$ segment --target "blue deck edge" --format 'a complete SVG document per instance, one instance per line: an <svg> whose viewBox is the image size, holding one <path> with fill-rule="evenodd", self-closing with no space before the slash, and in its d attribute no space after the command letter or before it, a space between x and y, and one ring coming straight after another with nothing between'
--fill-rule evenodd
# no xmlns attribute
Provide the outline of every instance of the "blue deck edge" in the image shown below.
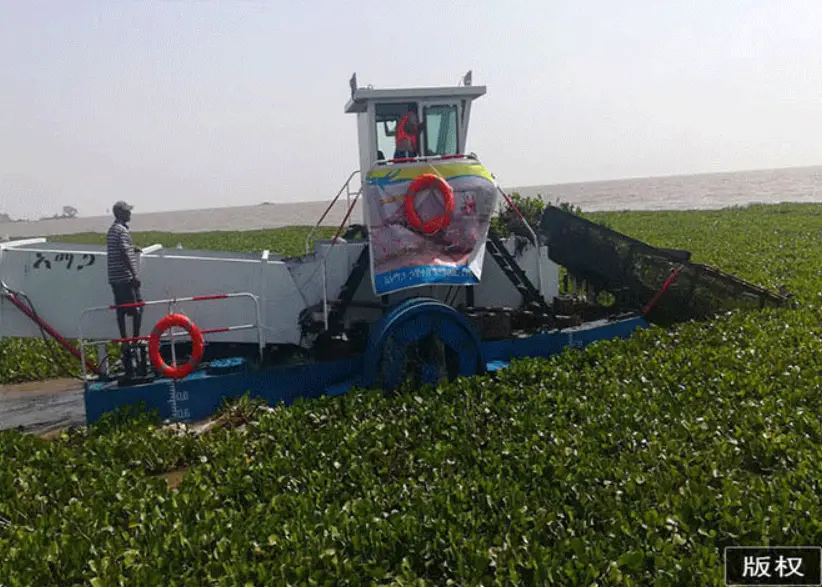
<svg viewBox="0 0 822 587"><path fill-rule="evenodd" d="M199 371L180 381L158 379L151 383L120 388L114 383L90 382L85 383L84 400L87 424L92 424L108 413L122 407L143 405L146 410L156 410L162 420L189 422L207 419L219 409L225 400L241 397L246 393L271 405L282 403L289 405L299 398L313 399L325 395L333 396L345 393L355 384L362 371L363 357L355 357L318 363L257 370L246 367L227 374L210 374L205 371ZM596 341L630 337L637 329L648 328L648 323L640 316L614 321L602 320L579 327L541 333L528 337L482 342L483 359L489 371L495 371L506 367L513 358L546 358L560 353L567 347L583 347Z"/></svg>

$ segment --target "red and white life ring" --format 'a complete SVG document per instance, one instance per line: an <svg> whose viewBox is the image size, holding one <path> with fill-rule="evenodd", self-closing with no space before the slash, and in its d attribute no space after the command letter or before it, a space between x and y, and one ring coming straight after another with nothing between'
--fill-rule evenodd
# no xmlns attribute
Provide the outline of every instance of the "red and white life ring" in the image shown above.
<svg viewBox="0 0 822 587"><path fill-rule="evenodd" d="M173 379L183 379L192 372L202 358L204 351L204 342L202 332L188 317L182 314L168 314L159 320L153 329L149 339L149 357L154 367L165 377ZM165 363L160 353L160 338L163 332L175 326L185 329L191 337L192 343L192 352L189 361L181 365L171 366Z"/></svg>
<svg viewBox="0 0 822 587"><path fill-rule="evenodd" d="M405 197L405 213L411 227L426 235L433 235L447 227L450 223L454 208L454 196L453 189L442 177L432 174L422 174L412 181ZM443 213L424 222L420 218L415 207L415 196L420 190L432 188L436 187L443 197L444 207Z"/></svg>

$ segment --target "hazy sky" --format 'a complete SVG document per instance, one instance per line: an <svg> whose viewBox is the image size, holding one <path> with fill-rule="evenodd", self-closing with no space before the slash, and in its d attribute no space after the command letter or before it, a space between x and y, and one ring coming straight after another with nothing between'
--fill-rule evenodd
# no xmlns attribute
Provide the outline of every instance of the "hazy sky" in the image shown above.
<svg viewBox="0 0 822 587"><path fill-rule="evenodd" d="M134 202L139 212L331 198L358 161L355 116L344 114L350 75L356 71L361 86L453 85L470 68L476 85L488 85L488 94L475 103L468 144L506 186L726 170L819 164L822 160L822 12L812 1L542 0L448 2L333 1L115 2L0 0L0 210L21 218L55 213L68 203L85 215L103 214L119 197Z"/></svg>

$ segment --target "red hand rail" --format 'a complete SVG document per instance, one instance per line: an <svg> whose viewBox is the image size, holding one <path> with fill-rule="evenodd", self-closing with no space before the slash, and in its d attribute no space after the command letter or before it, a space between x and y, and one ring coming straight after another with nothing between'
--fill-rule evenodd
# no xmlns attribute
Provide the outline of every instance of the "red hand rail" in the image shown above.
<svg viewBox="0 0 822 587"><path fill-rule="evenodd" d="M25 315L47 333L63 347L67 351L82 363L84 358L80 350L73 345L58 332L47 322L34 312L18 298L16 294L6 289L2 294ZM90 360L86 359L86 367L95 374L99 374L99 369Z"/></svg>
<svg viewBox="0 0 822 587"><path fill-rule="evenodd" d="M643 315L647 316L650 311L656 306L659 300L673 283L677 278L682 268L681 264L673 271L671 276L666 280L660 289L653 297L646 306L643 311Z"/></svg>

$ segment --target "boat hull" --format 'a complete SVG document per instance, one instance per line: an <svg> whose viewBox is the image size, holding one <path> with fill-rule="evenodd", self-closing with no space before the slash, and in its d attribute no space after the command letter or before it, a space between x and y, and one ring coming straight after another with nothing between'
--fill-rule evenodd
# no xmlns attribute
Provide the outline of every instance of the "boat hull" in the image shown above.
<svg viewBox="0 0 822 587"><path fill-rule="evenodd" d="M219 363L212 372L200 371L182 380L159 379L149 383L120 388L114 383L86 382L84 396L87 423L92 424L109 412L129 407L156 412L161 419L176 422L193 422L209 418L228 400L248 394L273 406L281 403L288 405L301 398L314 399L324 395L338 395L352 388L362 374L363 357L357 357L307 364L253 370L244 361L228 367L233 372L219 372ZM535 334L527 337L482 342L483 359L489 372L505 368L512 359L531 357L544 359L571 347L583 347L596 341L630 337L637 329L646 328L648 324L641 316L617 320L603 320L586 324L579 327Z"/></svg>

